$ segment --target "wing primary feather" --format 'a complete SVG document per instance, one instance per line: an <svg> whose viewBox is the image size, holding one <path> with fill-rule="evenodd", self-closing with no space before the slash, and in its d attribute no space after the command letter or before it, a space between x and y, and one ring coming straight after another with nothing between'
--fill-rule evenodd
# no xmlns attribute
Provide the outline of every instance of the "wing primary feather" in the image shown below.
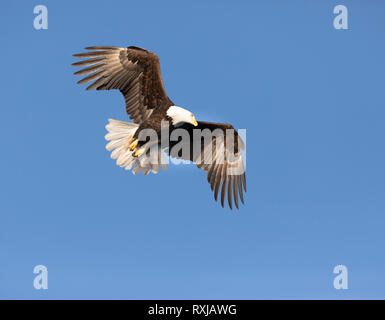
<svg viewBox="0 0 385 320"><path fill-rule="evenodd" d="M242 180L245 192L247 192L246 185L246 180L245 173L243 173L242 176Z"/></svg>
<svg viewBox="0 0 385 320"><path fill-rule="evenodd" d="M74 73L74 75L83 75L96 71L104 65L104 63L99 63L101 64L98 64L85 68Z"/></svg>
<svg viewBox="0 0 385 320"><path fill-rule="evenodd" d="M100 71L98 71L84 78L77 82L77 84L82 84L87 83L91 81L100 77L100 76L104 71L102 70Z"/></svg>
<svg viewBox="0 0 385 320"><path fill-rule="evenodd" d="M244 205L244 200L243 196L242 185L241 176L238 176L238 185L239 195L242 202Z"/></svg>
<svg viewBox="0 0 385 320"><path fill-rule="evenodd" d="M98 57L107 54L111 54L110 52L106 51L97 51L93 52L87 52L83 53L73 54L73 57L81 58L92 57Z"/></svg>
<svg viewBox="0 0 385 320"><path fill-rule="evenodd" d="M213 171L215 168L215 160L214 162L211 166L208 172L207 173L207 179L210 184L211 184L211 178Z"/></svg>
<svg viewBox="0 0 385 320"><path fill-rule="evenodd" d="M221 196L221 204L223 208L224 206L224 202L226 193L226 189L227 175L226 173L227 167L226 163L224 166L224 173L225 171L222 185Z"/></svg>
<svg viewBox="0 0 385 320"><path fill-rule="evenodd" d="M219 175L216 180L215 183L215 191L214 196L216 201L217 201L219 192L220 186L222 180L222 176L223 166L219 166L222 168L218 169L218 171Z"/></svg>
<svg viewBox="0 0 385 320"><path fill-rule="evenodd" d="M91 47L86 47L85 50L119 50L123 48L112 46L89 46Z"/></svg>
<svg viewBox="0 0 385 320"><path fill-rule="evenodd" d="M89 59L73 63L72 66L85 66L92 65L98 62L104 61L107 58L103 57L98 58L90 59Z"/></svg>
<svg viewBox="0 0 385 320"><path fill-rule="evenodd" d="M231 211L232 209L232 184L233 176L231 175L229 176L228 189L228 204L229 204Z"/></svg>
<svg viewBox="0 0 385 320"><path fill-rule="evenodd" d="M215 184L218 170L219 166L215 164L214 165L214 171L213 169L212 174L210 178L210 183L211 189L213 192Z"/></svg>
<svg viewBox="0 0 385 320"><path fill-rule="evenodd" d="M237 209L239 209L238 193L237 189L237 185L238 185L237 181L239 178L239 176L234 176L233 179L233 185L234 197L234 201Z"/></svg>

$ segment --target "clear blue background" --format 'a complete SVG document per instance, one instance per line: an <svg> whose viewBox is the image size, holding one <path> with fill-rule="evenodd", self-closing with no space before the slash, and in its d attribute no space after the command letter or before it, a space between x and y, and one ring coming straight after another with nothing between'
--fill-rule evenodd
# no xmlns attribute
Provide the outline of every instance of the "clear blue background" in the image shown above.
<svg viewBox="0 0 385 320"><path fill-rule="evenodd" d="M379 1L145 1L32 1L3 3L0 15L1 45L0 176L0 298L41 299L272 299L312 299L385 298L385 61L385 2ZM90 45L142 46L159 54L167 92L176 104L192 110L198 119L232 123L237 128L247 128L247 169L248 189L246 204L238 211L223 209L214 200L204 173L193 166L173 166L157 175L135 176L117 167L106 150L104 137L107 118L126 119L123 99L119 92L87 92L77 85L71 55ZM347 265L349 272L349 290L336 290L333 286L333 267L340 264ZM349 12L349 30L335 30L333 8L339 4L347 5ZM47 5L49 15L48 30L35 31L33 8L39 4ZM49 290L35 290L33 268L39 264L47 265Z"/></svg>

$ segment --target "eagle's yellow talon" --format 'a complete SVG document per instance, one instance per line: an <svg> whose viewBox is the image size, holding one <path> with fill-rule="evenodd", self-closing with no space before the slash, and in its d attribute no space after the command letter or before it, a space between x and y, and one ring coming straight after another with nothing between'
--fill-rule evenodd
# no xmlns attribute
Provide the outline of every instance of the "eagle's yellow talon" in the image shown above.
<svg viewBox="0 0 385 320"><path fill-rule="evenodd" d="M136 140L132 142L129 146L130 150L132 151L137 147L138 143L138 139L136 139Z"/></svg>
<svg viewBox="0 0 385 320"><path fill-rule="evenodd" d="M136 150L134 155L136 156L134 157L139 157L143 154L145 150L143 149L138 149L139 150Z"/></svg>

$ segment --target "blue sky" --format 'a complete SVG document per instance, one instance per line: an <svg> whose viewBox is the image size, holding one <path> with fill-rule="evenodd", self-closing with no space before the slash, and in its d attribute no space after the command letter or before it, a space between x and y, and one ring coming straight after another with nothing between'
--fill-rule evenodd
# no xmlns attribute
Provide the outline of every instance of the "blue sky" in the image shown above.
<svg viewBox="0 0 385 320"><path fill-rule="evenodd" d="M380 1L148 1L140 4L136 1L29 1L22 4L8 1L2 5L0 24L2 39L2 61L0 125L2 153L0 168L0 298L23 299L353 299L385 298L385 90L384 2ZM232 123L237 128L247 128L247 204L238 211L223 209L214 200L204 173L193 166L173 166L157 175L135 176L117 167L105 148L105 125L108 118L127 120L120 92L87 92L76 83L71 55L90 45L142 46L159 54L166 90L174 102L193 111L198 120ZM340 3L348 6L349 30L335 30L333 8ZM48 7L48 30L34 30L33 7L42 3ZM333 288L333 267L340 264L348 267L348 291ZM40 263L48 267L48 290L35 290L33 268Z"/></svg>

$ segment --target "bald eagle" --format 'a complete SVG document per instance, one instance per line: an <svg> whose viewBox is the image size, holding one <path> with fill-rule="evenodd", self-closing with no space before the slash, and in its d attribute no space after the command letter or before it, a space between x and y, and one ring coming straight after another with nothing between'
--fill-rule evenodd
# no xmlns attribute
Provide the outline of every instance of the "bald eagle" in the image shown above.
<svg viewBox="0 0 385 320"><path fill-rule="evenodd" d="M229 124L204 122L196 120L192 112L174 105L166 93L161 74L159 59L156 54L142 48L131 46L126 48L107 46L86 47L87 52L72 55L75 57L87 59L71 64L77 67L87 67L74 73L74 75L88 75L77 83L82 84L92 82L86 89L106 90L117 89L124 95L126 111L132 122L127 122L110 119L106 127L108 133L105 138L109 141L106 147L111 153L111 158L116 159L117 165L135 173L141 172L146 175L150 172L157 173L159 169L167 169L167 162L164 157L164 152L172 159L186 160L195 163L197 167L206 171L208 181L211 186L216 202L221 191L221 205L224 206L227 191L228 204L232 210L233 200L237 209L239 208L238 194L244 204L243 190L246 192L246 180L243 159L240 151L245 148L244 144L237 131ZM155 142L141 138L141 134L150 129L158 135ZM173 134L182 130L187 133L188 139L172 139ZM202 136L195 138L194 134L196 130L209 133L208 138ZM156 145L158 151L148 156L150 148ZM227 141L230 135L234 136L231 144ZM166 132L164 125L169 125ZM173 152L173 148L178 150Z"/></svg>

